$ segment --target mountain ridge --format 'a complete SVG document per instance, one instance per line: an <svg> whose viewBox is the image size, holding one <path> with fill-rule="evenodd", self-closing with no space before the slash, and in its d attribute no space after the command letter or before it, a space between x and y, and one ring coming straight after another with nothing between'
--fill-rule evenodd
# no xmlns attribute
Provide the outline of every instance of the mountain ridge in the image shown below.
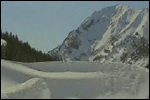
<svg viewBox="0 0 150 100"><path fill-rule="evenodd" d="M85 60L89 61L89 59L93 61L98 61L102 62L109 61L121 61L121 56L125 55L125 51L128 55L128 58L131 58L131 55L135 54L136 56L137 49L141 48L139 46L143 41L149 45L149 9L145 8L138 10L133 10L128 6L115 5L115 6L106 7L99 11L96 11L90 16L85 19L78 28L70 32L66 38L64 39L63 43L47 53L50 55L55 56L59 56L61 59L66 60ZM126 60L121 62L125 62L129 63L128 60L130 59L126 59ZM149 46L144 47L148 49L149 49ZM148 51L147 57L149 57L149 53ZM127 41L127 40L131 42L127 42ZM108 60L108 58L110 59L112 60ZM137 42L139 43L134 43Z"/></svg>

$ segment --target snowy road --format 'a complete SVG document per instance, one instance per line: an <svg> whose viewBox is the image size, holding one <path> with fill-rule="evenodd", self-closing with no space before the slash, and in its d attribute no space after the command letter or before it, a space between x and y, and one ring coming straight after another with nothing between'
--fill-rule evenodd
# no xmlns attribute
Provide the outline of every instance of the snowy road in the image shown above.
<svg viewBox="0 0 150 100"><path fill-rule="evenodd" d="M65 63L59 62L25 63L15 62L3 60L1 58L1 91L2 97L0 98L33 98L32 96L34 95L34 98L49 98L55 99L74 98L88 99L95 98L131 98L148 98L149 96L149 70L142 68L134 66L129 66L124 64L118 63L108 64L110 63L104 64L100 63L84 62L63 62ZM17 96L20 92L17 91L22 91L22 96L18 97ZM27 92L31 91L32 95ZM28 87L33 87L33 86L37 88L30 88ZM43 95L39 97L39 94L43 94ZM12 87L14 91L9 91L12 90ZM37 91L38 92L33 92L33 91Z"/></svg>

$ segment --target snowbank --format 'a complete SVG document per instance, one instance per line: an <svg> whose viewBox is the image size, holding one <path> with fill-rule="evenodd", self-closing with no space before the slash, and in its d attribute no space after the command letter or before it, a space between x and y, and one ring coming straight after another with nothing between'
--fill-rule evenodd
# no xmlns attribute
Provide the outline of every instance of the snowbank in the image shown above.
<svg viewBox="0 0 150 100"><path fill-rule="evenodd" d="M21 84L14 86L9 89L7 89L3 91L0 92L2 92L1 95L1 99L50 99L50 91L48 87L47 86L46 82L43 81L45 80L38 78L34 78L32 79L31 79Z"/></svg>
<svg viewBox="0 0 150 100"><path fill-rule="evenodd" d="M43 63L45 62L39 63L15 63L11 61L1 60L1 81L3 82L4 80L10 84L8 89L6 88L2 84L1 85L2 98L14 98L16 94L20 96L17 98L33 98L32 94L37 96L35 98L48 98L48 96L49 96L53 99L65 99L72 98L77 99L75 98L88 99L95 99L99 98L101 99L105 98L105 99L109 98L114 99L124 99L131 98L129 99L149 98L149 71L148 69L136 66L132 66L120 63L103 63L81 62L52 62L54 63L49 62ZM39 96L39 97L35 94L40 94L39 92L41 92L41 94L45 94L44 92L43 92L46 88L46 94L47 94L49 94L45 96ZM54 70L50 72L44 72L45 69L50 70ZM4 92L5 90L9 91L13 91L13 88L15 92L7 92L9 93ZM46 82L47 86L43 85L44 80ZM95 71L91 69L93 66L93 69L97 67ZM55 71L52 66L56 66ZM69 71L65 71L68 67ZM82 69L86 69L85 73ZM37 91L37 93L35 92L29 92L32 91ZM9 96L11 95L9 94L14 95L13 97ZM25 88L18 88L20 86ZM32 86L34 86L37 88L32 88ZM23 96L24 93L24 97L19 97L22 95ZM23 84L27 84L24 87ZM49 88L50 92L47 92ZM37 78L35 79L31 80L33 79L31 78ZM26 96L26 93L30 93L28 94ZM28 88L31 86L31 89ZM23 92L23 90L25 91L27 92ZM78 70L75 69L77 68ZM36 79L39 78L41 79ZM38 85L33 85L36 84ZM40 91L39 90L40 87Z"/></svg>

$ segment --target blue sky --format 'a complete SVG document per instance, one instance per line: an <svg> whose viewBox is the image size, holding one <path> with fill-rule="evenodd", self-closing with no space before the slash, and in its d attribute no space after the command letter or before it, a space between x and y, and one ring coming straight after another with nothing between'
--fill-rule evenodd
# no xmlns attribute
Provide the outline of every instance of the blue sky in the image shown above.
<svg viewBox="0 0 150 100"><path fill-rule="evenodd" d="M79 27L82 22L95 11L98 11L105 7L117 5L116 4L126 5L130 6L131 9L136 10L144 8L149 8L149 1L1 1L1 28L3 32L8 31L18 35L19 39L23 40L25 42L29 41L28 42L30 45L36 49L41 50L44 52L46 52L54 48L62 43L63 41L67 36L70 31L74 30Z"/></svg>

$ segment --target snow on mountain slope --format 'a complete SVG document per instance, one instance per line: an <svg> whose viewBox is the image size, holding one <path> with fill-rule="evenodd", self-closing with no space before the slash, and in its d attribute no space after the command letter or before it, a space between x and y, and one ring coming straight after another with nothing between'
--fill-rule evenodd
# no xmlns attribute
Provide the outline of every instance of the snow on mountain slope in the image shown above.
<svg viewBox="0 0 150 100"><path fill-rule="evenodd" d="M105 99L109 98L113 99L123 99L132 98L136 99L141 98L149 98L149 70L138 66L134 66L128 65L121 63L104 63L80 62L52 62L30 63L26 63L16 62L4 60L1 59L1 83L5 81L5 83L8 82L7 84L1 84L1 94L1 98L19 99L20 98L47 98L58 99L73 98L90 99L94 98ZM91 72L93 65L97 67L96 71ZM48 70L52 70L54 71L52 72L44 72L44 69ZM54 70L54 65L59 69L55 70ZM81 71L87 67L85 72ZM42 68L37 71L36 67L40 68ZM68 66L68 70L71 67L70 71L66 70ZM76 66L78 66L77 69L75 72ZM63 71L63 73L61 69L65 70ZM48 68L47 66L49 66L49 69Z"/></svg>
<svg viewBox="0 0 150 100"><path fill-rule="evenodd" d="M138 49L140 48L139 45L142 45L142 41L145 41L149 45L149 9L143 9L134 11L128 6L114 5L116 6L106 7L99 11L95 11L92 15L86 18L77 29L70 32L61 45L58 46L51 51L47 53L53 56L59 56L61 59L66 60L89 60L89 57L91 60L95 60L103 62L106 61L115 61L120 62L121 57L126 51L123 49L128 49L129 54L131 54L127 56L131 59L131 55L132 53L132 57L134 52L136 57L137 48ZM125 62L125 61L129 63L128 60L126 60L121 62ZM147 55L147 59L149 56L149 51ZM143 66L144 66L148 63L144 63ZM131 42L127 42L127 41L127 40ZM149 46L148 47L147 49L149 49ZM102 59L97 59L100 58Z"/></svg>

